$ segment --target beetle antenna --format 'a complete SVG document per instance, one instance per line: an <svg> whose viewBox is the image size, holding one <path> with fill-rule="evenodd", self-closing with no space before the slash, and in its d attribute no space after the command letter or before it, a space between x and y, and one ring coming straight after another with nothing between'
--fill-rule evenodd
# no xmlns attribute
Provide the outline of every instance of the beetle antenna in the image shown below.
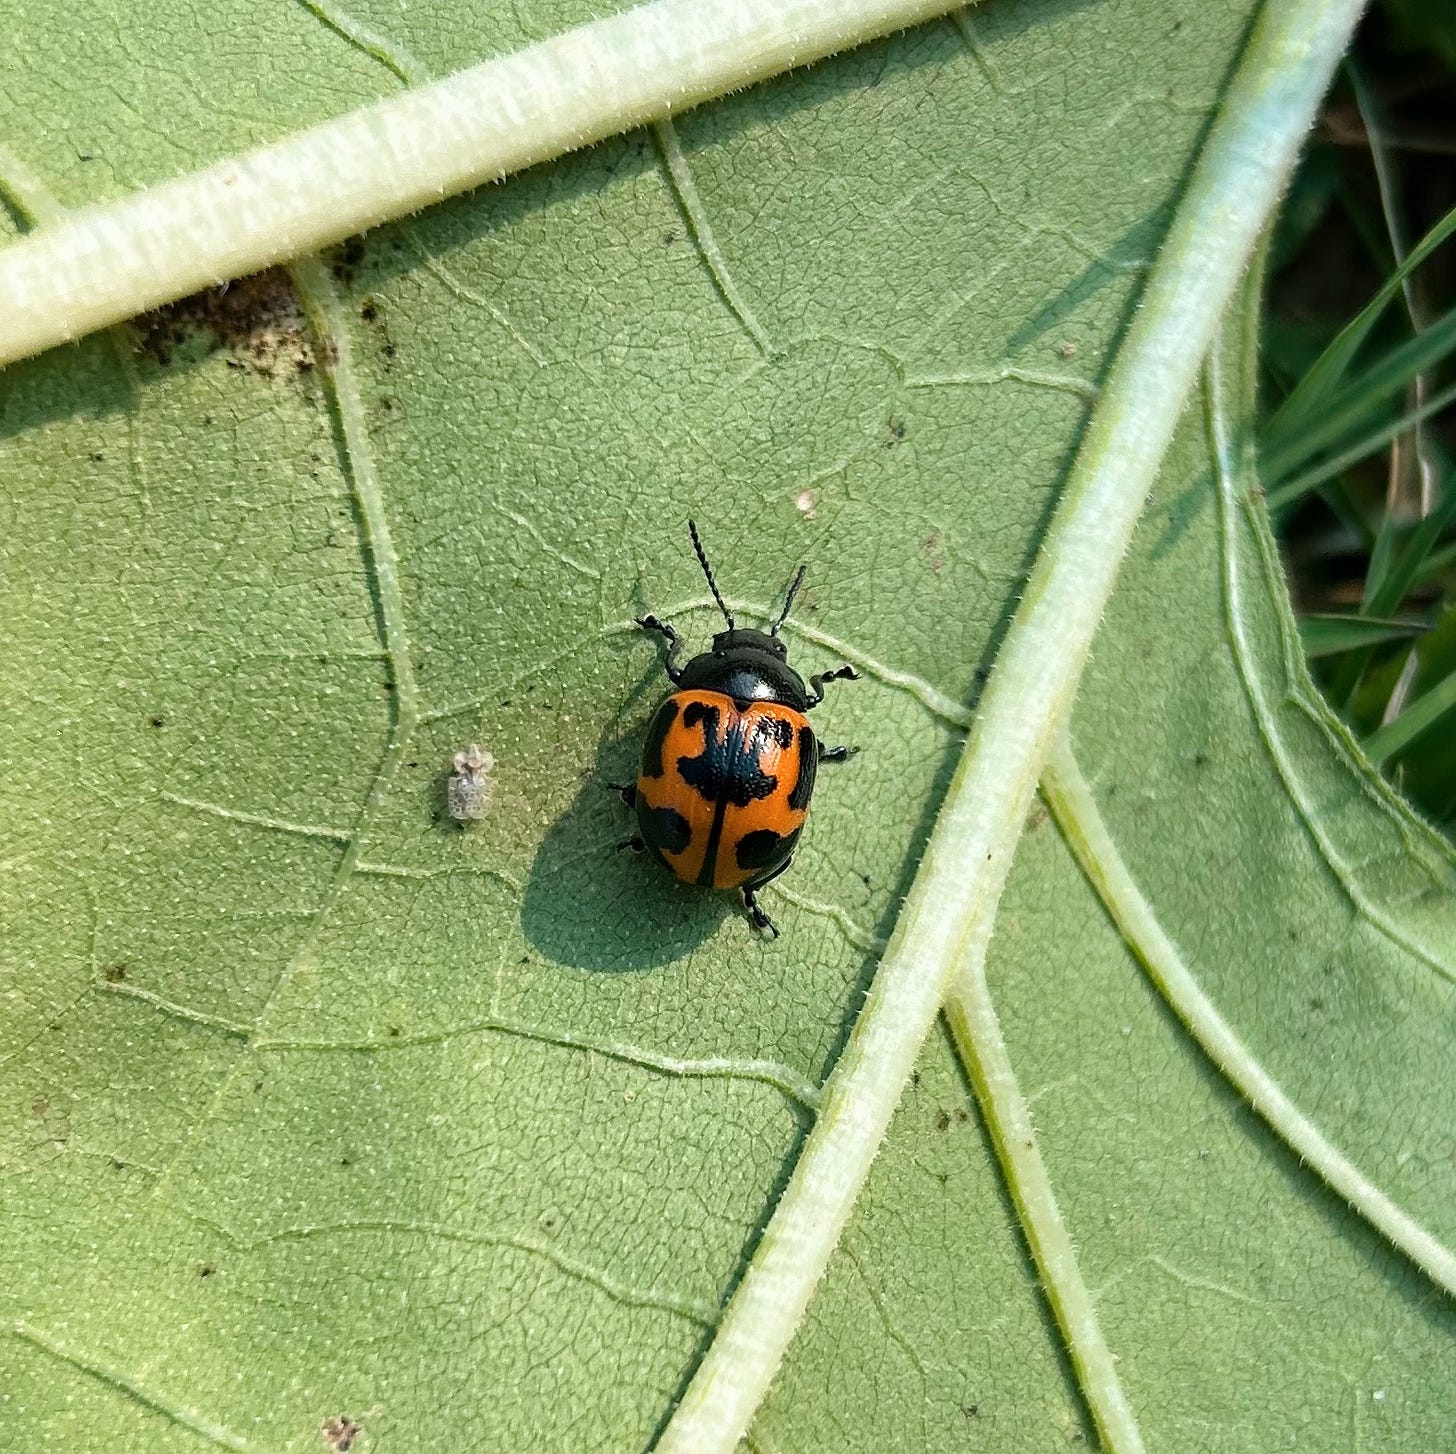
<svg viewBox="0 0 1456 1454"><path fill-rule="evenodd" d="M688 522L690 534L695 551L713 596L726 620L730 631L737 629L735 619L725 602L720 592L700 538L695 522L691 518Z"/></svg>
<svg viewBox="0 0 1456 1454"><path fill-rule="evenodd" d="M768 633L771 636L776 636L788 617L795 598L803 582L807 569L807 565L800 565L789 586L782 611Z"/></svg>

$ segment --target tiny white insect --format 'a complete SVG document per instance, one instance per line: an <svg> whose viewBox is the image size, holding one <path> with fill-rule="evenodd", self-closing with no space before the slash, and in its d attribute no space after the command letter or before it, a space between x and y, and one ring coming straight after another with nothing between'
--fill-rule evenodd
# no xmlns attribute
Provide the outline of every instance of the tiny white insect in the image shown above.
<svg viewBox="0 0 1456 1454"><path fill-rule="evenodd" d="M454 771L447 783L447 809L451 818L463 822L484 818L494 792L494 784L489 775L494 766L493 755L472 743L465 749L454 754L452 761Z"/></svg>

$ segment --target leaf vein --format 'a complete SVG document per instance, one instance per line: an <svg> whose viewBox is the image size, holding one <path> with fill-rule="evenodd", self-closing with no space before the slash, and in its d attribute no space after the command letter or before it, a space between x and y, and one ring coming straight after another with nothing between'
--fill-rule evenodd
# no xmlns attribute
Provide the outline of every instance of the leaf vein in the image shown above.
<svg viewBox="0 0 1456 1454"><path fill-rule="evenodd" d="M1050 756L1042 780L1044 797L1070 850L1149 979L1208 1058L1280 1140L1359 1215L1411 1259L1439 1287L1456 1297L1456 1255L1373 1183L1306 1116L1219 1013L1168 935L1121 857L1070 748L1063 741Z"/></svg>
<svg viewBox="0 0 1456 1454"><path fill-rule="evenodd" d="M1350 865L1343 859L1307 797L1283 744L1272 709L1255 672L1253 648L1246 633L1235 534L1235 507L1238 500L1238 468L1227 417L1217 348L1210 353L1204 376L1203 400L1205 424L1215 474L1225 626L1237 673L1266 750L1292 806L1331 875L1354 910L1387 939L1446 980L1456 984L1456 965L1416 941L1369 898Z"/></svg>
<svg viewBox="0 0 1456 1454"><path fill-rule="evenodd" d="M668 176L671 190L703 264L725 305L765 358L774 356L776 351L769 336L734 280L716 238L695 182L691 168L682 150L671 118L665 117L653 124L651 129Z"/></svg>
<svg viewBox="0 0 1456 1454"><path fill-rule="evenodd" d="M730 1057L677 1057L643 1047L560 1031L494 1016L437 1031L354 1039L311 1040L298 1038L266 1037L253 1040L257 1051L346 1051L374 1053L427 1044L444 1044L450 1040L484 1034L497 1034L603 1057L668 1076L680 1078L741 1080L765 1084L780 1092L787 1099L812 1112L818 1108L821 1090L810 1078L786 1064L773 1060Z"/></svg>
<svg viewBox="0 0 1456 1454"><path fill-rule="evenodd" d="M716 1317L715 1307L657 1289L641 1288L563 1250L548 1241L520 1232L474 1231L426 1221L389 1218L348 1219L329 1223L305 1224L279 1229L255 1238L240 1238L209 1218L194 1216L195 1220L213 1229L245 1254L277 1243L372 1232L412 1235L526 1254L547 1261L564 1275L583 1282L622 1305L664 1312L703 1327L712 1327Z"/></svg>
<svg viewBox="0 0 1456 1454"><path fill-rule="evenodd" d="M62 1363L67 1364L139 1405L165 1418L215 1446L239 1454L260 1454L261 1446L244 1438L189 1407L149 1388L138 1379L89 1354L81 1352L25 1322L17 1322L13 1328L13 1335Z"/></svg>

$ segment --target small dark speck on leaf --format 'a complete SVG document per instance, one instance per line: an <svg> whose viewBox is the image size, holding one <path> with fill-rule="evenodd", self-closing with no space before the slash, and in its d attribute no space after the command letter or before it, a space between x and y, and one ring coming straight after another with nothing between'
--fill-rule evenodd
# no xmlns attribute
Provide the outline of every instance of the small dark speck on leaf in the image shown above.
<svg viewBox="0 0 1456 1454"><path fill-rule="evenodd" d="M353 281L356 269L364 261L365 251L362 241L357 237L348 240L335 251L331 264L331 270L336 278L347 285Z"/></svg>
<svg viewBox="0 0 1456 1454"><path fill-rule="evenodd" d="M921 1074L917 1069L911 1073L910 1082L912 1088L918 1089L921 1079Z"/></svg>
<svg viewBox="0 0 1456 1454"><path fill-rule="evenodd" d="M968 1418L973 1418L979 1416L979 1407L978 1403L966 1403L961 1406L961 1411L964 1416Z"/></svg>
<svg viewBox="0 0 1456 1454"><path fill-rule="evenodd" d="M103 462L105 458L104 453L99 451L95 451L90 454L90 459L94 462Z"/></svg>
<svg viewBox="0 0 1456 1454"><path fill-rule="evenodd" d="M104 979L109 983L118 983L124 981L127 977L127 966L125 962L117 962L106 967L103 972Z"/></svg>
<svg viewBox="0 0 1456 1454"><path fill-rule="evenodd" d="M394 1037L398 1037L403 1033L399 1026L391 1026L387 1028L389 1036Z"/></svg>
<svg viewBox="0 0 1456 1454"><path fill-rule="evenodd" d="M884 448L893 448L907 438L908 428L905 420L897 416L893 416L888 419L886 427L888 436Z"/></svg>
<svg viewBox="0 0 1456 1454"><path fill-rule="evenodd" d="M391 342L385 344L382 351L386 357L393 358L397 352L397 346Z"/></svg>
<svg viewBox="0 0 1456 1454"><path fill-rule="evenodd" d="M43 1118L49 1108L49 1102L47 1098L43 1096L38 1096L32 1101L30 1109L31 1115L36 1118Z"/></svg>
<svg viewBox="0 0 1456 1454"><path fill-rule="evenodd" d="M217 1270L214 1264L205 1262L198 1265L198 1276L205 1279L215 1274Z"/></svg>
<svg viewBox="0 0 1456 1454"><path fill-rule="evenodd" d="M1208 763L1209 759L1208 754L1200 750L1194 753L1193 762L1196 767L1203 767Z"/></svg>
<svg viewBox="0 0 1456 1454"><path fill-rule="evenodd" d="M346 1454L353 1446L361 1431L361 1426L351 1418L344 1416L337 1416L325 1419L319 1431L327 1448L337 1454Z"/></svg>
<svg viewBox="0 0 1456 1454"><path fill-rule="evenodd" d="M366 299L361 305L359 310L361 319L366 322L374 322L378 316L378 308L376 302L372 299Z"/></svg>
<svg viewBox="0 0 1456 1454"><path fill-rule="evenodd" d="M677 233L673 230L669 230L663 234L662 240L665 245L672 245L677 239Z"/></svg>
<svg viewBox="0 0 1456 1454"><path fill-rule="evenodd" d="M149 725L156 729L162 728L165 724L165 719L158 715L154 715L149 720Z"/></svg>
<svg viewBox="0 0 1456 1454"><path fill-rule="evenodd" d="M264 1088L264 1080L260 1078L254 1081L253 1086L254 1093L259 1092Z"/></svg>
<svg viewBox="0 0 1456 1454"><path fill-rule="evenodd" d="M943 1132L948 1129L951 1124L951 1116L949 1112L942 1108L937 1111L934 1122L936 1130Z"/></svg>
<svg viewBox="0 0 1456 1454"><path fill-rule="evenodd" d="M339 1165L343 1168L348 1168L352 1163L349 1157L346 1156L339 1158Z"/></svg>

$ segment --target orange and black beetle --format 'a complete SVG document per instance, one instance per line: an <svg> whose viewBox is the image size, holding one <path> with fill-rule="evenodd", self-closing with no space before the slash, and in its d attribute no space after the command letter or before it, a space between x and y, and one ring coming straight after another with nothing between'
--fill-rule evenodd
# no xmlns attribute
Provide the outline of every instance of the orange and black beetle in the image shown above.
<svg viewBox="0 0 1456 1454"><path fill-rule="evenodd" d="M668 648L665 669L676 690L661 704L648 727L637 784L618 789L636 814L640 833L621 846L637 851L648 850L682 881L740 893L753 925L777 937L778 930L755 899L755 891L789 868L806 817L819 762L846 760L849 747L824 748L804 715L822 701L825 682L859 676L847 665L811 678L809 684L787 664L785 645L778 637L806 571L801 565L789 586L783 610L767 632L738 627L720 593L693 521L688 521L693 547L729 629L714 636L710 650L678 665L681 640L673 627L648 614L636 624L665 638Z"/></svg>

